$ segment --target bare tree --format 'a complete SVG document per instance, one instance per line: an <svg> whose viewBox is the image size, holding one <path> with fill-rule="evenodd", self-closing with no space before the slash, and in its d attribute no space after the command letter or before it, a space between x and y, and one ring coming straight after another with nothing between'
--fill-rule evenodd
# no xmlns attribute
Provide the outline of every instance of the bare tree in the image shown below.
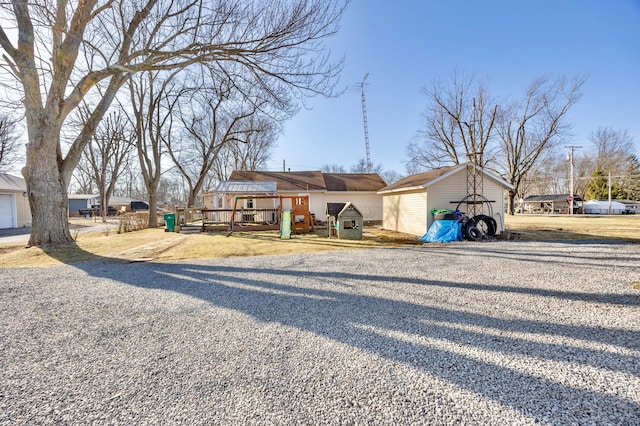
<svg viewBox="0 0 640 426"><path fill-rule="evenodd" d="M498 108L490 99L487 87L483 84L476 84L473 79L454 73L446 84L436 80L431 88L425 88L423 92L427 99L427 107L423 117L423 127L419 132L418 138L407 146L407 170L411 173L452 164L460 164L467 161L483 166L493 160L490 144L493 140L495 122Z"/></svg>
<svg viewBox="0 0 640 426"><path fill-rule="evenodd" d="M367 174L372 173L379 174L383 172L383 167L381 164L375 165L375 166L367 162L366 158L360 158L357 162L350 167L350 172L353 173Z"/></svg>
<svg viewBox="0 0 640 426"><path fill-rule="evenodd" d="M94 180L98 188L102 221L106 222L109 200L115 188L117 181L126 169L130 154L134 146L134 136L122 109L117 109L104 118L96 130L85 150L85 156Z"/></svg>
<svg viewBox="0 0 640 426"><path fill-rule="evenodd" d="M337 164L333 163L335 164L326 164L321 167L321 171L327 173L346 173L346 169L341 165Z"/></svg>
<svg viewBox="0 0 640 426"><path fill-rule="evenodd" d="M596 166L615 175L622 175L629 165L629 161L634 151L633 137L629 134L628 130L615 130L611 127L599 127L595 132L590 133L589 139L594 147L596 152Z"/></svg>
<svg viewBox="0 0 640 426"><path fill-rule="evenodd" d="M179 117L184 131L182 136L173 136L164 140L168 153L188 190L187 205L193 206L198 195L209 178L209 173L216 164L220 165L225 160L241 170L254 169L268 158L269 153L268 148L274 142L273 134L266 135L271 130L273 121L260 114L261 109L269 106L257 96L248 97L251 89L244 89L244 94L237 90L228 79L201 84L194 90L190 89L180 94L181 102L186 103L180 108Z"/></svg>
<svg viewBox="0 0 640 426"><path fill-rule="evenodd" d="M149 71L129 80L130 99L133 111L136 145L140 168L148 198L149 210L148 227L157 227L157 214L158 189L163 171L162 166L162 159L166 152L166 146L171 144L170 140L172 136L174 120L174 113L176 112L180 93L179 83L174 80L180 70L176 70L170 73Z"/></svg>
<svg viewBox="0 0 640 426"><path fill-rule="evenodd" d="M503 107L497 127L504 154L501 164L508 180L515 188L509 191L507 207L508 214L514 214L514 198L520 193L523 180L541 158L548 154L553 147L567 136L570 126L566 119L566 115L570 109L581 97L581 88L585 80L584 78L576 78L570 81L564 76L554 79L544 76L534 80L527 88L522 99Z"/></svg>
<svg viewBox="0 0 640 426"><path fill-rule="evenodd" d="M33 220L29 245L72 242L67 221L67 189L71 176L94 132L118 92L132 74L144 71L175 70L199 62L207 62L216 67L219 73L239 82L261 88L277 102L289 103L291 97L299 99L315 94L331 94L342 64L330 63L323 40L336 32L344 7L341 0L304 0L293 2L286 0L256 1L230 0L222 2L199 0L143 0L133 3L129 0L39 1L12 0L0 6L0 47L3 51L1 68L17 82L15 87L25 107L28 138L24 171ZM77 134L65 156L61 147L61 133L67 118L90 94L96 95L89 118ZM6 31L16 29L17 43ZM95 94L97 85L104 89Z"/></svg>
<svg viewBox="0 0 640 426"><path fill-rule="evenodd" d="M77 194L93 194L96 187L95 184L95 180L92 167L86 155L84 155L79 162L72 176L72 181L70 184L70 189Z"/></svg>
<svg viewBox="0 0 640 426"><path fill-rule="evenodd" d="M16 121L8 114L2 113L0 116L0 171L7 171L23 160L23 156L18 143L18 138L16 126Z"/></svg>

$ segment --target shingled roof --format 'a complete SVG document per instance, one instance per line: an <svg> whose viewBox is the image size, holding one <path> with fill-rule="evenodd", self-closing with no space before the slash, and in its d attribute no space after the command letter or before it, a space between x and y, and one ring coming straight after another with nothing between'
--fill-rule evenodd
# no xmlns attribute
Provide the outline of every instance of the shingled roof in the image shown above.
<svg viewBox="0 0 640 426"><path fill-rule="evenodd" d="M386 192L400 189L417 187L422 186L439 178L455 169L460 167L460 165L453 165L455 166L444 167L426 172L411 175L400 180L382 189Z"/></svg>
<svg viewBox="0 0 640 426"><path fill-rule="evenodd" d="M21 178L11 175L4 173L0 173L0 190L6 191L17 192L23 192L27 189L25 180Z"/></svg>
<svg viewBox="0 0 640 426"><path fill-rule="evenodd" d="M360 174L324 173L316 171L276 172L254 171L245 171L235 170L230 174L229 181L243 181L260 182L273 181L277 182L277 187L278 191L327 191L331 192L346 191L375 192L385 187L385 183L379 175L375 174Z"/></svg>
<svg viewBox="0 0 640 426"><path fill-rule="evenodd" d="M383 193L413 189L426 188L442 179L443 179L464 169L468 166L465 163L440 168L426 172L412 175L402 179L382 189L379 193ZM500 184L506 188L512 188L513 186L498 175L481 168L477 166L477 170Z"/></svg>
<svg viewBox="0 0 640 426"><path fill-rule="evenodd" d="M357 174L335 173L323 173L325 184L328 191L377 191L385 187L387 185L382 178L377 174Z"/></svg>

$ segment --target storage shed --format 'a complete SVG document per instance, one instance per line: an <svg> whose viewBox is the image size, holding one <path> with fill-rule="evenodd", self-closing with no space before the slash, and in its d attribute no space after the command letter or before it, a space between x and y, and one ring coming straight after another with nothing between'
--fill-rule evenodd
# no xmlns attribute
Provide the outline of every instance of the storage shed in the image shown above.
<svg viewBox="0 0 640 426"><path fill-rule="evenodd" d="M27 187L24 179L4 173L0 173L0 229L30 227L32 222L30 207L27 195Z"/></svg>
<svg viewBox="0 0 640 426"><path fill-rule="evenodd" d="M341 239L361 240L363 227L363 215L351 202L346 203L327 203L327 212L329 237L336 236Z"/></svg>
<svg viewBox="0 0 640 426"><path fill-rule="evenodd" d="M479 167L465 164L440 168L428 172L411 175L377 192L383 196L383 228L400 232L421 236L425 234L434 220L429 211L437 209L454 209L459 206L460 211L466 212L472 202L477 202L466 197L469 193L469 173L477 173L481 178L482 183L481 188L483 214L490 214L496 221L498 227L497 232L504 230L505 192L514 187L497 175Z"/></svg>

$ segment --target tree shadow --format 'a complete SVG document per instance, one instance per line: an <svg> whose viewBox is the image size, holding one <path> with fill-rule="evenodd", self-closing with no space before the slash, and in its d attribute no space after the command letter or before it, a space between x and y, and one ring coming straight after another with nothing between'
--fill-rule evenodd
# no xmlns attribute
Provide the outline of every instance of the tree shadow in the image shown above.
<svg viewBox="0 0 640 426"><path fill-rule="evenodd" d="M476 283L470 284L403 277L332 271L304 271L279 267L238 267L209 263L136 263L116 266L108 257L75 265L93 277L106 278L140 288L173 292L202 300L215 307L237 311L263 322L279 324L305 331L421 370L448 382L508 406L538 421L544 421L541 415L558 410L572 414L578 424L593 421L592 405L599 407L598 415L615 420L623 413L640 412L640 404L610 392L570 385L547 375L546 369L512 367L504 360L526 357L534 362L546 363L557 369L571 369L573 365L618 372L626 376L640 377L640 368L637 352L640 348L640 332L613 328L566 325L553 322L521 319L504 319L481 314L368 295L355 290L364 286L388 285L402 291L403 286L414 285L498 292L511 292L567 300L640 306L640 298L615 294L594 294ZM567 343L545 343L548 336ZM619 349L614 351L601 345L611 345Z"/></svg>

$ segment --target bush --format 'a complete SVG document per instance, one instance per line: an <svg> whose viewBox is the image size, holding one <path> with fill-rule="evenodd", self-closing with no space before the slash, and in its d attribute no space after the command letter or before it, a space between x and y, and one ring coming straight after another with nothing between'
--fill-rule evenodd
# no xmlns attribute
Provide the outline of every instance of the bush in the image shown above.
<svg viewBox="0 0 640 426"><path fill-rule="evenodd" d="M134 213L126 213L118 216L119 222L118 234L142 230L147 228L149 219L148 212L136 212Z"/></svg>

